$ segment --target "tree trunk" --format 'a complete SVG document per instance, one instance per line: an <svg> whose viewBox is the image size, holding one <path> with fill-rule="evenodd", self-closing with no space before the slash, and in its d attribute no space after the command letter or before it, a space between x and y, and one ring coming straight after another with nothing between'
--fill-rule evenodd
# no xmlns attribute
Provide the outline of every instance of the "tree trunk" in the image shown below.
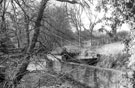
<svg viewBox="0 0 135 88"><path fill-rule="evenodd" d="M111 28L112 28L113 40L116 41L118 40L117 33L117 27L118 21L116 17L115 16L114 23Z"/></svg>
<svg viewBox="0 0 135 88"><path fill-rule="evenodd" d="M29 30L29 18L26 14L25 18L25 22L26 24L25 23L26 29L26 34L27 42L27 46L25 47L29 47L30 41L30 37L29 33L30 35Z"/></svg>
<svg viewBox="0 0 135 88"><path fill-rule="evenodd" d="M94 27L96 24L95 23L90 26L90 30L91 42L91 47L93 45L93 41L92 43L93 39L93 31Z"/></svg>
<svg viewBox="0 0 135 88"><path fill-rule="evenodd" d="M13 83L10 87L11 88L16 88L17 86L17 85L24 75L26 74L27 70L27 65L28 67L30 60L30 56L31 58L30 54L33 53L34 48L36 45L36 44L39 34L41 23L42 18L44 11L45 8L47 3L49 0L42 0L41 3L40 10L39 8L38 16L35 23L35 27L33 36L30 44L29 47L26 52L28 54L24 57L24 61L25 60L19 68L19 69L16 75L16 78L14 78ZM9 83L6 84L9 85Z"/></svg>

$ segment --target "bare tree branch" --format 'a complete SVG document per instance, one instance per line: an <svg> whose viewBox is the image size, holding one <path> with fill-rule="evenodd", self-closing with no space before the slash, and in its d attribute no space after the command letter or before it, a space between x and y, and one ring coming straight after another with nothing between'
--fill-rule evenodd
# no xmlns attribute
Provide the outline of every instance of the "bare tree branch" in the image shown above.
<svg viewBox="0 0 135 88"><path fill-rule="evenodd" d="M23 11L24 15L25 23L26 32L27 42L27 46L26 44L27 48L30 42L30 38L29 33L30 35L29 30L29 22L30 24L29 20L29 16L26 12L21 5L18 0L15 0L15 1L21 9ZM25 5L25 2L24 3Z"/></svg>
<svg viewBox="0 0 135 88"><path fill-rule="evenodd" d="M65 0L57 0L55 1L66 2L73 4L78 4L77 0L71 0L73 1Z"/></svg>
<svg viewBox="0 0 135 88"><path fill-rule="evenodd" d="M2 4L3 0L0 0L0 4Z"/></svg>

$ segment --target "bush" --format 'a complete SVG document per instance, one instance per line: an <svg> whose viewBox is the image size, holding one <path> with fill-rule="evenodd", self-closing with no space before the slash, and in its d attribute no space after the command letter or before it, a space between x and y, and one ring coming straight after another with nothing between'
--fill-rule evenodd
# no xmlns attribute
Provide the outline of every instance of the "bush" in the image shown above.
<svg viewBox="0 0 135 88"><path fill-rule="evenodd" d="M107 56L103 55L102 56L100 62L97 64L101 67L110 68L115 68L122 69L122 67L128 66L126 64L128 63L126 63L128 60L129 54L124 53L120 53L114 56L114 55Z"/></svg>

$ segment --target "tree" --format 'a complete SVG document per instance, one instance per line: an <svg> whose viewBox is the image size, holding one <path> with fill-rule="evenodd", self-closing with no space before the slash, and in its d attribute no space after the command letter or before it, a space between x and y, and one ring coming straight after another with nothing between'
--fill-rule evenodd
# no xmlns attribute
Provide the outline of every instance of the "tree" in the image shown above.
<svg viewBox="0 0 135 88"><path fill-rule="evenodd" d="M21 28L25 28L26 29L25 33L26 32L27 43L26 45L27 47L24 53L23 52L22 50L21 53L23 53L24 57L23 56L23 61L19 67L17 67L17 69L14 73L15 76L11 79L9 79L13 82L9 82L8 80L5 80L6 82L5 88L16 88L18 84L24 75L27 74L27 67L30 62L30 60L31 56L35 53L35 49L37 45L38 40L40 33L41 25L43 17L44 11L44 10L47 6L47 2L50 0L42 0L41 3L40 8L39 6L37 14L34 14L34 16L30 17L30 15L28 14L26 9L31 9L32 12L34 8L29 8L30 4L28 5L27 6L26 1L22 0L24 1L16 0L11 0L12 5L10 5L16 8L13 8L13 13L8 13L10 17L8 18L9 23L13 21L15 26L14 28L18 30L19 29L19 25L20 19L22 20L23 16L24 18L23 20L24 22L21 21L21 23L25 26ZM0 22L1 20L3 23L1 25L2 31L6 31L5 20L5 13L7 14L5 6L7 5L7 0L1 0L0 3L2 6L1 5L2 9L3 10L0 10L1 11L3 12L1 18ZM77 4L77 2L73 0L74 1L70 1L66 0L63 2L68 2L72 4ZM30 39L30 28L31 28L33 32L32 35L33 35ZM18 39L18 47L20 47L20 38L17 37ZM19 36L21 35L16 33L16 37L17 36ZM24 14L22 15L19 14L20 12ZM62 0L58 0L62 2L64 1ZM27 2L33 2L31 1L27 0L29 1ZM19 9L15 9L18 7L19 7ZM9 20L9 18L11 18L11 20ZM17 7L15 6L18 5ZM14 31L16 32L16 30ZM17 13L18 11L18 14ZM16 17L17 16L19 17ZM35 27L32 27L33 26ZM19 31L20 33L20 30Z"/></svg>
<svg viewBox="0 0 135 88"><path fill-rule="evenodd" d="M82 38L81 34L82 26L81 16L82 14L81 7L77 5L78 6L73 6L73 8L69 9L68 13L68 17L70 21L72 26L75 27L77 35L78 39L79 37L78 43L79 41L79 46L82 46L82 41L80 40L82 40L81 36ZM78 10L78 8L79 8L79 9Z"/></svg>
<svg viewBox="0 0 135 88"><path fill-rule="evenodd" d="M41 30L41 34L40 37L39 37L41 42L45 45L47 45L46 47L51 50L52 48L53 50L53 44L56 44L62 47L66 42L67 44L71 42L69 41L74 41L75 39L74 33L72 32L71 27L69 22L68 17L66 10L64 6L60 7L56 6L48 9L46 9L46 13L43 15L47 16L43 18L43 22L42 26L43 25ZM41 41L42 40L44 39L45 37L45 40L48 40L46 41ZM45 29L47 30L44 30ZM47 35L44 35L45 34Z"/></svg>
<svg viewBox="0 0 135 88"><path fill-rule="evenodd" d="M107 12L107 10L106 12L107 8L105 9L102 7L100 6L102 5L101 2L101 1L96 0L97 4L96 5L94 0L93 2L91 1L84 1L84 0L80 2L79 6L77 5L74 6L73 9L72 8L69 12L69 17L71 20L72 25L74 26L77 31L79 37L80 34L82 38L82 34L78 31L84 30L88 32L90 36L91 41L92 43L92 39L94 35L93 36L94 27L100 23L102 23L106 20L108 20L106 16ZM82 14L86 14L87 17L89 21L89 23L88 21L89 25L87 28L86 26L82 21ZM103 13L104 16L102 17L98 14Z"/></svg>
<svg viewBox="0 0 135 88"><path fill-rule="evenodd" d="M104 30L107 34L111 35L110 34L112 35L109 37L113 38L114 41L117 41L118 40L117 33L117 29L123 25L121 24L123 24L125 19L120 8L119 7L119 3L117 2L115 2L115 6L113 3L112 5L113 1L109 0L110 1L106 1L102 0L104 1L99 1L98 5L96 7L97 10L102 11L104 12L104 16L101 20L101 21L103 24L99 31L103 31ZM105 26L109 26L111 29L109 32L108 29L105 29Z"/></svg>
<svg viewBox="0 0 135 88"><path fill-rule="evenodd" d="M9 82L7 82L7 86L6 84L5 88L13 88L14 87L15 88L19 82L25 74L25 72L28 70L26 70L28 65L30 61L30 55L35 51L33 51L37 41L39 34L41 22L43 15L45 7L46 9L46 5L48 1L49 0L42 0L41 3L41 5L36 19L35 23L33 36L29 45L29 46L26 51L27 55L25 55L24 59L25 59L21 66L18 68L18 73L17 71L15 75L17 76L14 78L13 78L12 82L13 80L12 84ZM19 4L19 2L20 1L16 0L16 3ZM4 22L4 17L2 17L2 18Z"/></svg>
<svg viewBox="0 0 135 88"><path fill-rule="evenodd" d="M111 0L107 1L114 7L116 7L116 9L117 9L115 13L118 14L116 13L120 14L119 17L120 15L123 19L121 20L124 20L119 22L123 22L124 21L131 25L131 29L129 30L131 30L131 34L130 37L127 38L126 43L125 41L126 46L128 46L130 56L129 54L129 62L127 67L131 69L131 71L133 74L127 76L131 76L132 75L131 81L132 83L129 88L134 88L135 86L134 79L135 81L134 73L135 75L134 70L135 70L134 67L135 61L134 56L135 58L134 47L135 46L134 43L135 38L134 36L135 32L134 29L135 31L134 27L134 23L135 19L134 14L135 16L135 12L134 9L135 11L134 7L135 8L134 4L134 0L123 0L125 1L117 0Z"/></svg>

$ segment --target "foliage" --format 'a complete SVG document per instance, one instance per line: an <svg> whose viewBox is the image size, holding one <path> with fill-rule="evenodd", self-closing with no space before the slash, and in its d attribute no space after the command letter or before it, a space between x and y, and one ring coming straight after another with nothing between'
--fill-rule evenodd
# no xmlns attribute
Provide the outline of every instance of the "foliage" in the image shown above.
<svg viewBox="0 0 135 88"><path fill-rule="evenodd" d="M124 18L122 11L123 13L123 7L120 7L123 5L120 5L121 1L119 1L113 0L115 1L111 0L107 0L109 1L101 0L103 1L98 1L100 2L97 6L97 8L99 8L104 11L105 15L104 14L104 19L102 21L103 24L99 31L105 31L110 37L114 39L114 41L117 41L118 40L117 31L118 33L117 29L120 27L121 27L125 20L125 16ZM107 26L111 28L111 30L109 31L104 27Z"/></svg>
<svg viewBox="0 0 135 88"><path fill-rule="evenodd" d="M129 50L129 54L130 54L128 67L132 69L134 72L134 67L135 61L134 56L135 58L134 48L135 44L134 46L134 38L135 40L134 33L135 33L134 28L134 20L135 22L134 15L135 13L134 8L135 8L134 4L134 0L108 0L112 3L113 7L116 7L117 9L117 13L121 15L120 16L124 19L123 20L131 25L131 29L129 30L131 30L130 37L127 38L127 41L129 42L125 43L127 47ZM134 82L132 87L134 88L134 84L135 86Z"/></svg>

